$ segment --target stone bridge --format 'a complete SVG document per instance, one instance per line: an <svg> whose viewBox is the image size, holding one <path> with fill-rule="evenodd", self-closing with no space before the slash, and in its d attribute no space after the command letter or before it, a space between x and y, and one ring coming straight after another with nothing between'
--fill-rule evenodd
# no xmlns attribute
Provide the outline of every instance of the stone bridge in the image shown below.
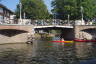
<svg viewBox="0 0 96 64"><path fill-rule="evenodd" d="M25 25L0 25L0 43L14 43L18 42L18 43L22 42L26 42L27 40L28 34L30 34L28 33L33 34L32 28L33 30L36 29L45 29L43 30L47 29L51 30L49 29L55 29L53 28L57 29L61 29L61 33L63 34L61 34L63 38L67 39L82 38L92 39L96 38L96 26L89 26L87 25L83 26L85 25L73 26L39 26Z"/></svg>

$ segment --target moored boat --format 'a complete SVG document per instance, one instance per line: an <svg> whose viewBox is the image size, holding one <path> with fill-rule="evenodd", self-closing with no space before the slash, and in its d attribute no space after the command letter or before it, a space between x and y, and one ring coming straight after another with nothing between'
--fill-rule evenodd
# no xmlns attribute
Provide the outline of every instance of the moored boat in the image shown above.
<svg viewBox="0 0 96 64"><path fill-rule="evenodd" d="M96 42L96 40L82 40L76 39L73 41L78 42Z"/></svg>
<svg viewBox="0 0 96 64"><path fill-rule="evenodd" d="M49 42L61 43L69 43L80 42L96 42L96 40L82 40L76 39L72 41L58 41L60 40L55 41L51 41Z"/></svg>

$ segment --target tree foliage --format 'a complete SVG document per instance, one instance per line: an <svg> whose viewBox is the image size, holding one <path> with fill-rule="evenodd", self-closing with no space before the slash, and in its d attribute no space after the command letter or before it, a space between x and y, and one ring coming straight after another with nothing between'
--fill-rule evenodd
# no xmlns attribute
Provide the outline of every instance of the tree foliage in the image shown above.
<svg viewBox="0 0 96 64"><path fill-rule="evenodd" d="M96 17L96 1L94 0L56 0L52 1L52 8L53 6L52 12L55 13L56 13L57 17L57 18L62 19L67 19L67 16L70 15L70 18L74 20L75 19L81 19L81 5L83 7L83 11L82 12L84 15L84 19L91 19L95 17Z"/></svg>
<svg viewBox="0 0 96 64"><path fill-rule="evenodd" d="M26 14L26 18L35 19L45 19L49 17L49 13L47 9L46 5L45 5L43 0L20 0L22 4L22 17L24 13ZM19 5L18 3L16 13L17 17L19 17L19 12L20 10Z"/></svg>

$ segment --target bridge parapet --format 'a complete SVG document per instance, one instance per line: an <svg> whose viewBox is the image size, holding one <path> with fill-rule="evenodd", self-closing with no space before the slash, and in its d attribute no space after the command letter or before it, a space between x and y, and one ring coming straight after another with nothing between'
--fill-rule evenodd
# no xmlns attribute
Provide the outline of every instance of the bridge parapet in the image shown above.
<svg viewBox="0 0 96 64"><path fill-rule="evenodd" d="M32 21L32 24L36 26L44 26L55 25L59 25L63 26L68 25L73 25L74 23L75 22L70 20L69 22L66 20L54 19L49 19L47 20L38 20Z"/></svg>
<svg viewBox="0 0 96 64"><path fill-rule="evenodd" d="M22 25L10 24L11 25L5 24L7 25L0 25L0 30L9 29L17 30L21 30L29 32L32 32L32 27L34 26L30 25Z"/></svg>

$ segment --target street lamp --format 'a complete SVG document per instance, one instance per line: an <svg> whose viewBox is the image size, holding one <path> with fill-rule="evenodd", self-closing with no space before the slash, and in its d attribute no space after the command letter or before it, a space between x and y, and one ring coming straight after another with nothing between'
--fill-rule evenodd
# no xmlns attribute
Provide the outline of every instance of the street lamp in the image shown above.
<svg viewBox="0 0 96 64"><path fill-rule="evenodd" d="M81 19L83 23L83 7L81 5L81 14L82 18Z"/></svg>
<svg viewBox="0 0 96 64"><path fill-rule="evenodd" d="M53 12L53 20L52 24L55 25L55 17Z"/></svg>
<svg viewBox="0 0 96 64"><path fill-rule="evenodd" d="M70 15L68 13L68 26L70 24L69 19L70 19Z"/></svg>
<svg viewBox="0 0 96 64"><path fill-rule="evenodd" d="M54 13L54 25L56 25L56 13Z"/></svg>
<svg viewBox="0 0 96 64"><path fill-rule="evenodd" d="M20 8L20 22L22 22L22 15L21 14L22 14L21 10L22 12L22 6L21 1L19 4Z"/></svg>
<svg viewBox="0 0 96 64"><path fill-rule="evenodd" d="M24 11L24 19L26 19L26 13Z"/></svg>

